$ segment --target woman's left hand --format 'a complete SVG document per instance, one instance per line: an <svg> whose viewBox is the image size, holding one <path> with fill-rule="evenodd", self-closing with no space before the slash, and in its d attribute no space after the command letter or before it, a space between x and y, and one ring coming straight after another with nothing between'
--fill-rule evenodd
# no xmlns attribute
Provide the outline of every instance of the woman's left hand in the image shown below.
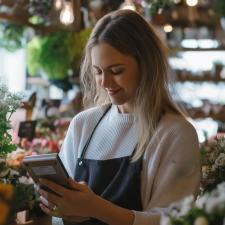
<svg viewBox="0 0 225 225"><path fill-rule="evenodd" d="M84 221L88 219L92 216L93 210L95 207L95 203L94 205L96 195L94 193L84 182L77 182L71 179L68 179L68 182L70 189L57 184L49 180L41 179L39 184L45 186L51 190L56 193L53 193L40 189L38 191L41 196L41 207L44 212L49 215L64 218L62 219L80 222Z"/></svg>

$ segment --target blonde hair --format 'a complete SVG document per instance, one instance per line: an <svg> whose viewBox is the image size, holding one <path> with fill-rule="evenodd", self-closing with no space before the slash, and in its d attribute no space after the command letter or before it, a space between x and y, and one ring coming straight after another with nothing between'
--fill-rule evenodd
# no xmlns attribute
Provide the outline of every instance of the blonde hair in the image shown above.
<svg viewBox="0 0 225 225"><path fill-rule="evenodd" d="M137 13L130 10L119 10L106 15L98 21L91 34L86 46L81 71L81 83L83 84L84 100L84 105L99 105L101 106L110 102L107 93L103 90L97 87L91 67L91 49L100 42L104 42L109 44L122 53L134 57L139 65L140 75L141 76L139 85L134 102L134 109L136 120L136 125L138 132L138 140L136 152L133 157L133 161L138 159L144 152L156 128L158 123L164 112L169 111L182 115L181 111L173 101L169 92L167 76L168 66L167 56L165 47L151 26L144 18Z"/></svg>

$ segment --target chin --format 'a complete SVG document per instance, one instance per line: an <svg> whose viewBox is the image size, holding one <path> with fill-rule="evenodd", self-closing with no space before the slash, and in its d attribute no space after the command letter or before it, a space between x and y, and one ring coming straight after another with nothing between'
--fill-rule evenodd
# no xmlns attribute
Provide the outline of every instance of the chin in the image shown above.
<svg viewBox="0 0 225 225"><path fill-rule="evenodd" d="M110 98L112 104L117 105L117 106L122 105L126 103L125 101L120 101L122 100L119 101L118 99L114 99Z"/></svg>

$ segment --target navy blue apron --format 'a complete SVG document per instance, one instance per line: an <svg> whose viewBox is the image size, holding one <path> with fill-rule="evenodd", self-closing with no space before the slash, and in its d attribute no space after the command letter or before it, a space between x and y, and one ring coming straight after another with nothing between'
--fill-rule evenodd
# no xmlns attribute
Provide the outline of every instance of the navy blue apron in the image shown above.
<svg viewBox="0 0 225 225"><path fill-rule="evenodd" d="M141 180L142 160L141 156L136 162L130 162L135 150L133 152L131 156L124 157L105 160L99 160L85 159L84 157L92 137L97 127L103 118L112 106L110 105L101 117L95 127L85 145L80 157L78 159L75 172L75 180L79 182L80 181L85 181L92 191L103 198L119 206L127 209L140 211L142 210L141 191ZM75 223L81 225L105 225L105 223L93 218L89 220L81 223Z"/></svg>

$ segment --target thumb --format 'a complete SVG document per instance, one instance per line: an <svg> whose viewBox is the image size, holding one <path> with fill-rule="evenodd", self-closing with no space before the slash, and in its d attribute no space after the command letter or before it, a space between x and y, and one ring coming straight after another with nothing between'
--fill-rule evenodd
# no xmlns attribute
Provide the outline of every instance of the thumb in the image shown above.
<svg viewBox="0 0 225 225"><path fill-rule="evenodd" d="M69 187L75 190L79 191L83 191L85 186L84 183L86 182L80 181L82 182L78 182L74 181L71 177L70 179L69 177L68 182Z"/></svg>
<svg viewBox="0 0 225 225"><path fill-rule="evenodd" d="M87 183L85 181L82 181L78 182L79 184L87 186Z"/></svg>

